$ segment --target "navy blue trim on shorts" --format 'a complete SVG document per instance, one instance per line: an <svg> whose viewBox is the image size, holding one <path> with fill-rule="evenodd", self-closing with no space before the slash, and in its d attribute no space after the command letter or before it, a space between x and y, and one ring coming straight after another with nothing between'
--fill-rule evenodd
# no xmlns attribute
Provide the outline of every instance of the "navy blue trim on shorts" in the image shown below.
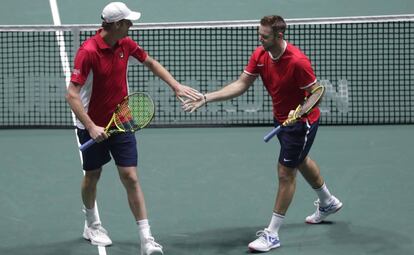
<svg viewBox="0 0 414 255"><path fill-rule="evenodd" d="M315 138L319 124L319 120L311 124L307 122L298 121L294 125L290 126L283 127L282 131L277 135L280 143L280 152L278 161L281 165L292 168L295 168L301 164L308 154L311 148Z"/></svg>
<svg viewBox="0 0 414 255"><path fill-rule="evenodd" d="M111 160L111 156L113 157L116 165L124 167L137 166L138 156L137 144L136 139L134 133L126 132L128 133L120 133L111 135L108 139L99 143L96 143L87 149L83 153L82 151L83 166L82 166L85 171L95 170L100 168ZM77 133L80 143L82 144L90 139L89 132L86 130L77 128Z"/></svg>

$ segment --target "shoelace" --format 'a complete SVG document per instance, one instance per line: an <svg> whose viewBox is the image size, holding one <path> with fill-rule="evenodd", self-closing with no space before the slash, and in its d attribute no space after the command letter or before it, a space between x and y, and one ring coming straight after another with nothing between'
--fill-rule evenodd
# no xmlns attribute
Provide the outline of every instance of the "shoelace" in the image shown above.
<svg viewBox="0 0 414 255"><path fill-rule="evenodd" d="M263 230L260 230L256 232L256 236L260 237L261 236L269 234L266 232L268 231Z"/></svg>
<svg viewBox="0 0 414 255"><path fill-rule="evenodd" d="M152 237L148 237L146 240L147 243L151 243L153 246L158 247L162 249L163 249L162 245L161 245L156 242L155 241L154 237L150 236Z"/></svg>
<svg viewBox="0 0 414 255"><path fill-rule="evenodd" d="M320 207L320 201L318 198L315 202L314 200L314 204L317 208L315 212L310 216L312 217L319 217L320 215L320 209L319 211Z"/></svg>
<svg viewBox="0 0 414 255"><path fill-rule="evenodd" d="M102 233L106 235L108 234L107 230L104 228L103 228L101 224L92 224L91 227L90 227L93 233L96 234Z"/></svg>
<svg viewBox="0 0 414 255"><path fill-rule="evenodd" d="M256 236L260 238L261 241L267 243L268 241L267 236L269 235L268 231L264 230L260 230L256 232Z"/></svg>
<svg viewBox="0 0 414 255"><path fill-rule="evenodd" d="M326 206L325 207L321 207L320 205L320 201L319 199L315 201L314 204L316 207L317 205L317 209L318 215L320 212L324 213L328 210L333 206L333 202L332 202Z"/></svg>

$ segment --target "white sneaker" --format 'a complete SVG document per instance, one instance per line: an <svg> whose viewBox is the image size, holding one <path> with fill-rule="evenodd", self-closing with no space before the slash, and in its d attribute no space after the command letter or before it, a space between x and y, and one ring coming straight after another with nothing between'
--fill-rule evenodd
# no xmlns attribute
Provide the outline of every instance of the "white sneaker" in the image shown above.
<svg viewBox="0 0 414 255"><path fill-rule="evenodd" d="M151 236L145 240L141 241L141 255L150 255L163 254L163 247L155 241L153 237Z"/></svg>
<svg viewBox="0 0 414 255"><path fill-rule="evenodd" d="M102 227L101 222L95 222L89 227L87 227L86 221L85 223L83 235L85 239L90 241L92 245L103 246L108 246L112 244L112 242L108 235L108 232Z"/></svg>
<svg viewBox="0 0 414 255"><path fill-rule="evenodd" d="M316 212L311 215L307 217L306 218L306 223L313 224L317 224L322 222L325 218L331 214L335 213L341 209L343 205L341 201L334 196L332 196L332 200L330 204L329 205L325 207L321 207L319 199L313 203L317 206Z"/></svg>
<svg viewBox="0 0 414 255"><path fill-rule="evenodd" d="M253 252L257 251L262 252L266 252L270 250L281 246L280 241L278 236L279 235L270 233L268 229L265 228L264 230L261 230L256 233L256 237L257 235L259 237L248 245L249 250Z"/></svg>

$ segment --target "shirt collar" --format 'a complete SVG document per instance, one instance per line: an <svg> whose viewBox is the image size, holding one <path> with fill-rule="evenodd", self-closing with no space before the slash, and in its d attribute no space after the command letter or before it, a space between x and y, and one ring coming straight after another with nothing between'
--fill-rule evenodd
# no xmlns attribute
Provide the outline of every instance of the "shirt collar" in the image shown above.
<svg viewBox="0 0 414 255"><path fill-rule="evenodd" d="M111 49L111 48L103 39L100 34L100 33L102 30L102 28L100 28L96 33L94 37L96 42L97 42L98 47L101 49Z"/></svg>
<svg viewBox="0 0 414 255"><path fill-rule="evenodd" d="M276 57L273 56L270 51L268 52L270 57L271 57L271 59L275 61L280 59L280 58L284 53L286 50L287 46L287 42L284 40L282 40L282 42L283 44L281 53Z"/></svg>

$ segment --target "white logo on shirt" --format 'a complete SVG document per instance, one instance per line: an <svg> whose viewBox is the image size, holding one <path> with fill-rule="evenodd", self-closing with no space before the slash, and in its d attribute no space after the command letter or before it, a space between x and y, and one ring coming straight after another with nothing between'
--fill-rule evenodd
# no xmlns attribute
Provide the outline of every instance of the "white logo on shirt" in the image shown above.
<svg viewBox="0 0 414 255"><path fill-rule="evenodd" d="M81 71L80 73L80 69L73 69L73 72L72 70L73 75L80 75Z"/></svg>

